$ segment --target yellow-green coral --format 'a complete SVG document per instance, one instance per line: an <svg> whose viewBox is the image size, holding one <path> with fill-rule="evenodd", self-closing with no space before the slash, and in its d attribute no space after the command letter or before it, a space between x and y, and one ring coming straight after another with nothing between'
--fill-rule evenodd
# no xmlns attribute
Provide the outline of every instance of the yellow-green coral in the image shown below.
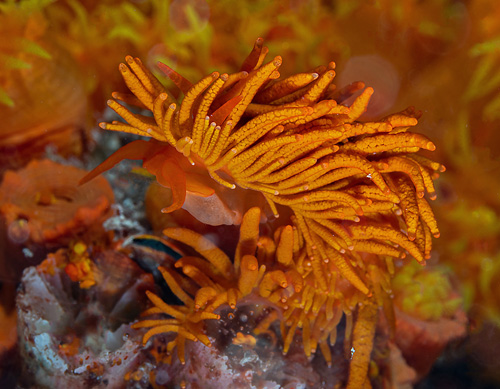
<svg viewBox="0 0 500 389"><path fill-rule="evenodd" d="M455 294L446 272L441 268L433 268L423 267L415 263L407 263L398 270L392 281L395 305L399 307L403 312L427 321L430 320L434 321L444 317L451 318L457 310L462 304L462 299Z"/></svg>

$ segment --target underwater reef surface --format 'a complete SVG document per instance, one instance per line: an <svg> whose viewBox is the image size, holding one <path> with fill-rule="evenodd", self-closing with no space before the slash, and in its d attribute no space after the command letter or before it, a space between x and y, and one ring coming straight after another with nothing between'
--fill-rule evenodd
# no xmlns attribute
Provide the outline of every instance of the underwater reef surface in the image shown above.
<svg viewBox="0 0 500 389"><path fill-rule="evenodd" d="M499 7L486 1L383 2L242 2L236 8L227 2L183 1L101 2L10 0L0 4L0 33L10 38L0 43L0 242L0 318L0 387L224 387L234 382L237 387L433 387L451 384L460 387L486 387L499 382L492 345L498 344L499 206L498 74Z"/></svg>

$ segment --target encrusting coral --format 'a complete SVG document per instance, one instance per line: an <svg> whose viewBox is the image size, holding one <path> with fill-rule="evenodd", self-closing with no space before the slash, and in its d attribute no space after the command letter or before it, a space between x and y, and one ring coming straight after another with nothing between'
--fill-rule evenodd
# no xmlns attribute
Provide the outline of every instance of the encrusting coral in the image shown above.
<svg viewBox="0 0 500 389"><path fill-rule="evenodd" d="M16 171L7 171L4 176L0 188L0 213L4 218L10 233L10 238L17 243L24 243L29 239L37 243L68 242L93 225L98 225L110 215L110 207L114 200L112 189L106 180L102 178L84 189L76 185L79 179L85 174L84 170L71 166L62 165L49 160L34 160L23 169ZM28 236L23 236L15 233L24 225Z"/></svg>
<svg viewBox="0 0 500 389"><path fill-rule="evenodd" d="M447 318L453 316L462 303L461 299L452 288L451 284L443 269L437 268L423 268L414 263L410 263L399 270L392 281L392 289L396 295L395 302L396 306L404 312L425 321L435 321L443 317Z"/></svg>
<svg viewBox="0 0 500 389"><path fill-rule="evenodd" d="M83 188L77 186L78 181L87 171L71 166L64 165L48 160L38 160L34 159L23 169L6 171L0 184L0 255L10 259L0 262L0 272L4 280L10 280L12 287L18 282L25 267L40 263L50 251L62 248L79 240L88 244L106 240L108 236L101 223L113 214L111 206L114 202L113 190L107 181L102 177ZM73 268L75 276L81 277L77 268ZM85 269L78 264L79 270Z"/></svg>
<svg viewBox="0 0 500 389"><path fill-rule="evenodd" d="M171 289L185 305L181 307L170 306L154 295L149 296L154 305L147 313L164 313L174 318L142 321L135 327L151 327L144 341L157 333L175 331L179 336L169 345L169 351L176 347L181 361L185 339L211 344L203 331L203 320L218 318L215 309L223 303L234 307L242 297L257 293L281 310L255 330L263 330L275 320L280 320L286 353L297 329L301 327L304 350L308 356L320 346L326 360L330 361L328 341L335 342L336 327L344 311L352 335L353 353L349 387L365 381L377 314L377 306L389 306L390 275L394 273L392 258L404 258L407 252L421 263L430 255L432 237L440 234L431 209L424 195L435 198L433 180L445 167L415 153L421 149L434 151L435 145L424 136L407 131L416 124L419 113L411 108L373 122L358 121L366 108L374 89L366 87L349 106L341 104L365 86L359 81L337 92L333 83L335 63L277 81L282 60L279 56L264 65L267 50L259 38L239 72L231 75L214 72L194 85L166 65L158 64L185 95L178 104L138 58L127 57L120 70L132 94L114 93L108 105L128 122L100 123L103 129L126 132L153 138L149 141L139 140L127 144L81 180L87 182L126 158L143 160L143 168L172 191L172 204L162 210L169 213L183 206L187 192L208 201L215 196L224 204L225 189L243 188L265 198L273 214L292 212L291 223L275 231L274 239L259 236L260 211L253 207L242 218L240 240L233 262L218 248L194 232L183 229L166 229L164 234L192 246L207 260L187 257L175 263L187 275L187 279L168 269L163 269L163 274ZM152 117L132 112L117 101L151 111ZM359 302L361 306L354 326L352 314Z"/></svg>

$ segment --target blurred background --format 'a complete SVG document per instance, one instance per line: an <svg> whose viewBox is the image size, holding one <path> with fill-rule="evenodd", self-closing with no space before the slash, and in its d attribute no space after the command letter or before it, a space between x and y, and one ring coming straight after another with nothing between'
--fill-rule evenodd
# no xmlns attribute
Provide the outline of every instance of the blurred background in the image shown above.
<svg viewBox="0 0 500 389"><path fill-rule="evenodd" d="M96 123L104 118L107 100L113 91L126 91L117 68L126 55L138 56L154 72L156 61L162 61L193 82L212 71L235 72L258 36L264 38L272 56L283 56L282 75L305 71L334 60L336 64L336 84L340 88L354 81L363 81L376 91L364 118L378 118L413 105L424 113L416 130L430 137L438 149L431 156L448 168L437 181L438 199L432 203L441 231L429 263L439 265L459 292L469 319L469 336L464 340L451 345L419 387L478 388L500 387L500 144L500 3L489 0L373 0L329 1L311 0L269 1L141 0L131 1L109 0L35 0L11 1L1 0L0 8L0 171L25 166L31 159L53 153L65 157L80 157L93 149L99 137ZM0 347L8 348L10 335L0 328ZM2 288L2 296L8 295L8 288Z"/></svg>

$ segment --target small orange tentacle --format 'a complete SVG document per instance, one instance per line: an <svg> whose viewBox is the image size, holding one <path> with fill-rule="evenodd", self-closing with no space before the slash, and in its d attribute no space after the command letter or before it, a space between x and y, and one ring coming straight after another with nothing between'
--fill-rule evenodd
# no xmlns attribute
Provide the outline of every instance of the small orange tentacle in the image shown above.
<svg viewBox="0 0 500 389"><path fill-rule="evenodd" d="M238 96L232 98L225 103L210 115L210 122L214 122L219 125L221 125L231 112L236 105L242 100L242 96L238 95Z"/></svg>
<svg viewBox="0 0 500 389"><path fill-rule="evenodd" d="M106 171L111 169L120 162L125 159L142 160L152 153L156 153L163 146L150 142L142 140L136 140L125 145L115 152L99 165L87 174L79 181L79 185L85 184Z"/></svg>
<svg viewBox="0 0 500 389"><path fill-rule="evenodd" d="M262 51L264 39L259 37L255 42L252 50L248 56L244 61L242 65L240 70L249 72L255 68L258 63Z"/></svg>
<svg viewBox="0 0 500 389"><path fill-rule="evenodd" d="M192 83L174 70L164 63L158 62L157 65L160 70L173 81L176 85L184 94L184 96L191 87L192 87Z"/></svg>

